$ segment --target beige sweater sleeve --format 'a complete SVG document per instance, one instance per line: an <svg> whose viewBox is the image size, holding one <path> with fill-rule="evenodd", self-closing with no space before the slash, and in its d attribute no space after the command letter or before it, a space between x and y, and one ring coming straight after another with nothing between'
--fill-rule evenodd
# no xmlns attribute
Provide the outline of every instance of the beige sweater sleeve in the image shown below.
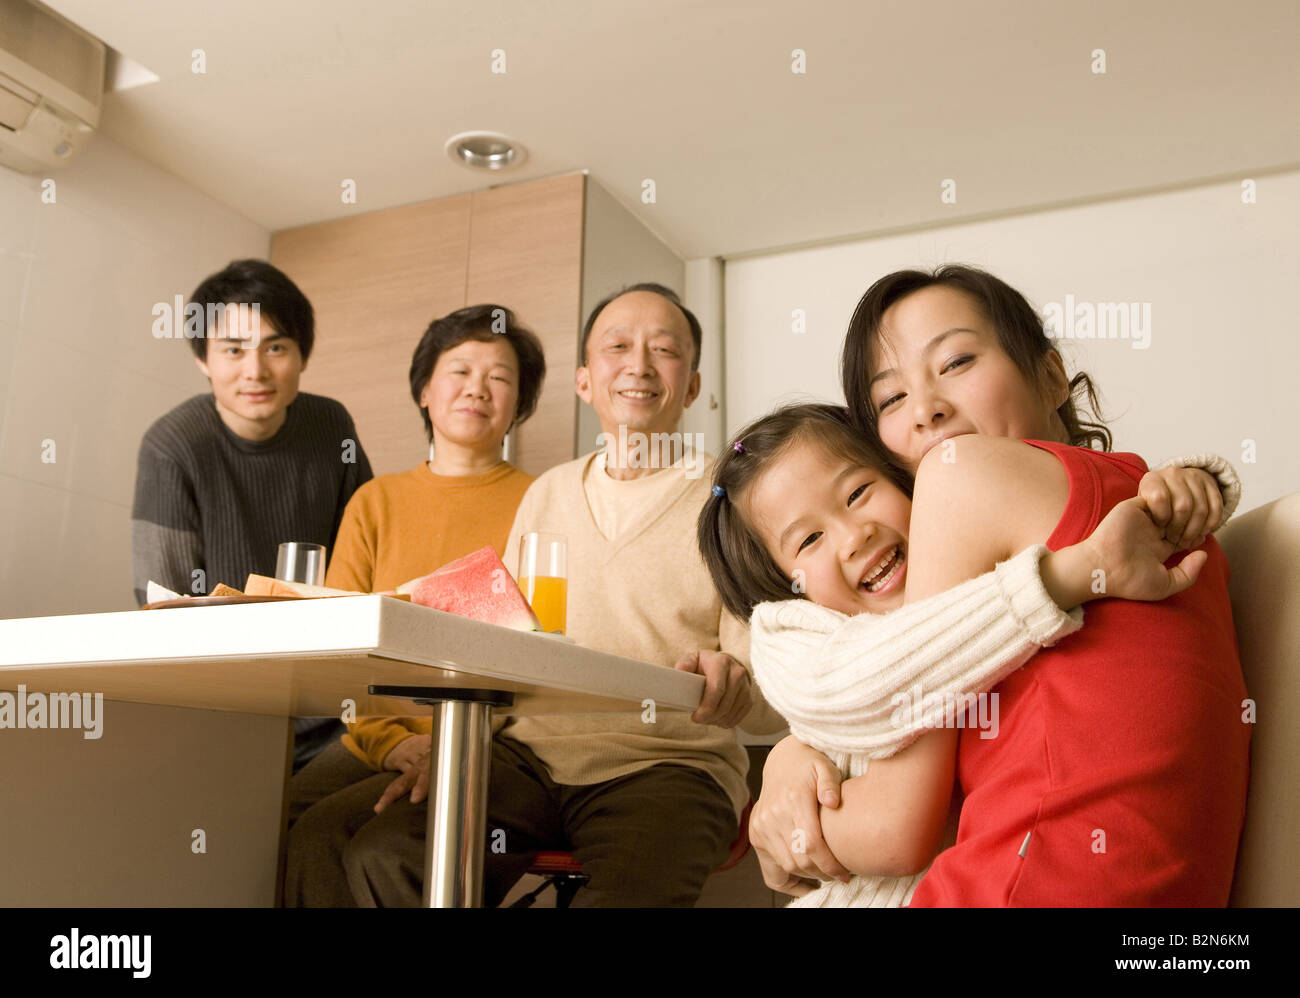
<svg viewBox="0 0 1300 998"><path fill-rule="evenodd" d="M980 577L886 615L861 614L851 617L802 599L758 605L751 624L752 670L768 702L785 717L794 736L831 757L843 769L846 755L885 757L899 751L927 729L940 726L951 704L960 708L962 695L986 692L1042 648L1082 627L1082 610L1060 611L1044 588L1037 563L1049 550L1037 544Z"/></svg>

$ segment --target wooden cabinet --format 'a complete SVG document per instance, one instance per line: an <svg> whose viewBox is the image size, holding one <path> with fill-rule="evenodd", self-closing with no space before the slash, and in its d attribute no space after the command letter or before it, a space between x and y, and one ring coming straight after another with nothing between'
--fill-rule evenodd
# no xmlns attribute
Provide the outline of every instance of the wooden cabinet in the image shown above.
<svg viewBox="0 0 1300 998"><path fill-rule="evenodd" d="M312 301L316 316L316 342L301 384L303 390L337 399L349 409L376 474L406 470L428 453L422 421L409 392L409 368L412 352L430 321L466 305L490 303L508 306L543 342L548 372L536 412L515 434L511 462L533 475L594 448L593 416L573 393L583 311L617 287L640 280L657 280L681 290L684 264L609 194L580 172L283 230L272 237L271 262L286 272Z"/></svg>
<svg viewBox="0 0 1300 998"><path fill-rule="evenodd" d="M423 423L409 392L409 367L414 347L432 319L464 306L472 197L465 195L281 231L272 237L271 262L290 276L314 305L317 338L301 381L302 390L335 398L346 406L356 422L359 435L376 475L413 467L429 449Z"/></svg>
<svg viewBox="0 0 1300 998"><path fill-rule="evenodd" d="M573 388L577 357L577 340L581 326L581 289L585 176L576 174L498 188L472 194L466 304L493 303L505 305L542 340L548 372L536 411L515 433L511 463L534 475L573 457L577 403Z"/></svg>

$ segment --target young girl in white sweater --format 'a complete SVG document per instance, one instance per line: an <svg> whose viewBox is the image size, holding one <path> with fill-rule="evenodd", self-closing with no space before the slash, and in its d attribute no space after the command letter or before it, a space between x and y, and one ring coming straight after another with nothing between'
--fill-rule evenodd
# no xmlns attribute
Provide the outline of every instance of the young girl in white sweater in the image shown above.
<svg viewBox="0 0 1300 998"><path fill-rule="evenodd" d="M700 550L726 607L739 618L751 620L751 664L764 697L788 720L792 734L832 759L846 778L863 775L871 760L895 755L929 728L980 725L981 736L996 737L996 695L986 693L1035 653L1083 626L1080 604L1103 596L1159 601L1192 585L1207 556L1193 551L1171 570L1162 564L1175 552L1150 517L1141 495L1118 505L1085 542L1053 552L1036 545L961 586L904 607L912 482L854 430L842 406L800 405L784 408L745 427L714 467L713 492L698 520ZM903 906L938 848L952 792L952 752L926 760L924 778L910 780L899 810L908 816L876 850L897 857L890 874L825 884L794 902L798 906ZM1211 531L1230 515L1240 491L1232 471L1220 458L1188 458L1185 465L1150 473L1152 488L1202 486L1203 466L1217 473L1224 507L1196 511Z"/></svg>

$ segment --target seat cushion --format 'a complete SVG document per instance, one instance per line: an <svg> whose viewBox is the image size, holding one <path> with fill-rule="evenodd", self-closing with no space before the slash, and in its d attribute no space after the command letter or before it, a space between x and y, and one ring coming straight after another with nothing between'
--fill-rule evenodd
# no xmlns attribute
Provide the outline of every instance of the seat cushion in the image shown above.
<svg viewBox="0 0 1300 998"><path fill-rule="evenodd" d="M1218 535L1232 568L1229 586L1247 692L1257 711L1251 758L1251 776L1245 824L1239 849L1230 904L1241 907L1300 906L1300 865L1294 861L1294 849L1300 838L1300 782L1294 777L1300 760L1300 493L1295 493L1232 520Z"/></svg>

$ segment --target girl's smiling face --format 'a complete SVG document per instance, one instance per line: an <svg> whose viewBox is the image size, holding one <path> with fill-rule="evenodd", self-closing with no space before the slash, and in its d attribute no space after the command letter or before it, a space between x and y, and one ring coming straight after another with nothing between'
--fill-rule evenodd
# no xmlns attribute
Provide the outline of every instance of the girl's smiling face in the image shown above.
<svg viewBox="0 0 1300 998"><path fill-rule="evenodd" d="M881 471L831 454L815 443L801 438L794 440L766 471L759 475L741 498L742 512L783 574L792 580L792 598L800 586L810 601L852 616L863 612L884 613L902 606L903 600L911 500Z"/></svg>
<svg viewBox="0 0 1300 998"><path fill-rule="evenodd" d="M1055 409L1069 397L1068 383L1059 354L1050 350L1043 361L1043 387L1034 386L1001 346L996 329L968 294L942 284L920 289L895 302L881 315L880 334L872 342L869 393L880 439L914 474L925 452L952 436L973 433L1004 437L1066 441L1066 434Z"/></svg>

